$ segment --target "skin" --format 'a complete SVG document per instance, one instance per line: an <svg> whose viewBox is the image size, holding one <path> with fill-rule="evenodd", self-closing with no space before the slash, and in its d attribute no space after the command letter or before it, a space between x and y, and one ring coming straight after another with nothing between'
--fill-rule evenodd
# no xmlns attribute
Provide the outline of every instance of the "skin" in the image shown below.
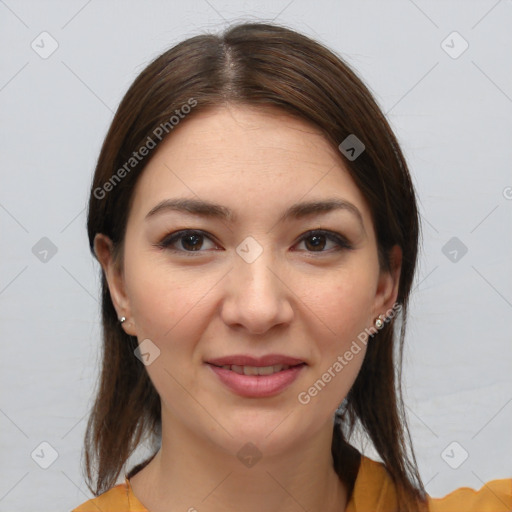
<svg viewBox="0 0 512 512"><path fill-rule="evenodd" d="M152 512L195 509L213 512L231 510L291 512L301 510L344 511L348 493L333 469L331 454L333 413L353 384L363 361L366 345L350 361L307 405L300 404L297 394L307 390L351 345L357 335L374 324L375 317L388 311L396 301L401 260L398 246L391 252L392 268L388 273L379 269L375 234L368 205L343 164L342 158L315 127L275 110L229 105L198 113L180 124L158 149L138 180L128 220L122 265L113 259L111 241L100 233L95 240L95 252L107 276L111 296L119 317L126 316L123 329L140 340L150 339L161 353L146 369L162 401L162 447L152 462L130 480L135 495ZM308 363L293 383L279 394L268 398L243 398L225 387L204 361L210 358L236 354L264 355L272 353L294 356ZM234 222L168 210L145 219L149 211L162 200L183 197L212 201L231 209L236 216ZM283 211L294 203L335 197L352 203L361 213L362 225L356 215L345 209L278 223ZM325 237L315 246L311 237L301 241L301 236L320 227L348 238L351 249L341 248ZM209 237L194 241L179 239L168 249L156 246L170 234L183 229L203 230ZM250 264L237 254L236 247L249 235L259 243L263 252ZM263 456L254 466L247 468L235 454L250 441Z"/></svg>

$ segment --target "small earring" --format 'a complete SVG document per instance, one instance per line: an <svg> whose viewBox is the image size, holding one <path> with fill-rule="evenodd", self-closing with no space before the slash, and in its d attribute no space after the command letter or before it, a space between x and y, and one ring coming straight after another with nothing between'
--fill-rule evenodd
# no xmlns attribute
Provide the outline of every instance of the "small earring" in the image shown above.
<svg viewBox="0 0 512 512"><path fill-rule="evenodd" d="M375 321L375 326L377 329L381 329L384 325L384 320L383 315L379 315L379 316Z"/></svg>
<svg viewBox="0 0 512 512"><path fill-rule="evenodd" d="M121 324L125 322L126 321L126 317L122 316L123 317L119 318L119 321Z"/></svg>

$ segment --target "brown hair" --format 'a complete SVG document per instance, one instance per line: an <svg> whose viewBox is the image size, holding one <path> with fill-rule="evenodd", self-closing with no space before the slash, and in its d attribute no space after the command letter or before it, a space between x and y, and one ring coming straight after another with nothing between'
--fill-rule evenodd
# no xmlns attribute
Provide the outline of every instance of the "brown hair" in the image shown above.
<svg viewBox="0 0 512 512"><path fill-rule="evenodd" d="M353 134L365 144L365 151L354 160L340 156L371 209L377 239L381 268L389 269L388 251L396 244L401 247L403 256L397 302L401 305L401 326L396 348L393 323L389 321L369 343L362 367L334 424L332 451L335 469L351 490L361 455L348 442L356 427L361 427L371 440L396 486L399 510L412 512L424 503L426 494L418 471L404 410L401 386L401 368L408 304L418 253L419 221L414 189L405 160L394 134L368 89L342 59L320 44L290 29L270 24L247 23L233 26L220 35L200 35L181 42L158 57L143 70L126 93L115 115L99 155L90 195L87 226L91 250L94 254L94 236L101 232L113 240L116 256L122 264L122 248L128 214L136 182L155 150L135 161L132 154L151 142L157 146L173 128L173 118L184 105L193 105L188 115L229 102L255 106L273 106L318 126L335 149L348 136ZM113 486L129 457L145 437L157 442L160 434L160 399L144 367L134 355L138 340L123 331L116 316L105 277L102 272L103 361L98 390L85 433L86 479L90 490L97 495Z"/></svg>

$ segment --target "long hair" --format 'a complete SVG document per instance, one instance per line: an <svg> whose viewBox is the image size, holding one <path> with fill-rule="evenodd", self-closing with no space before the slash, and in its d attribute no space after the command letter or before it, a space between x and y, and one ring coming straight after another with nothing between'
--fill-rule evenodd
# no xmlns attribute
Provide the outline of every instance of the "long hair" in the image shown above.
<svg viewBox="0 0 512 512"><path fill-rule="evenodd" d="M337 152L369 205L375 229L381 269L389 269L388 251L396 244L402 248L402 263L397 302L401 305L401 327L395 341L394 322L387 323L369 342L361 370L344 402L344 409L334 424L332 450L335 469L343 480L353 479L344 460L354 428L360 427L373 443L397 489L398 510L412 512L424 501L426 494L419 474L405 415L401 386L401 370L408 304L418 253L419 220L414 189L405 159L393 132L367 87L341 58L321 44L288 28L264 23L243 23L231 27L219 35L199 35L181 42L158 57L143 70L122 99L102 146L91 187L87 227L91 251L94 255L94 236L101 232L113 240L116 258L121 262L124 235L135 184L160 143L171 135L177 119L182 123L199 111L228 103L256 106L273 106L319 127L328 142L336 149L350 135L355 135L366 148L356 160ZM85 433L85 460L86 480L90 490L97 496L114 485L127 460L144 438L157 440L161 428L160 399L144 367L133 354L138 341L124 332L117 320L105 276L102 271L102 306L103 348L102 369L96 396ZM143 157L138 152L140 148L151 145L152 149Z"/></svg>

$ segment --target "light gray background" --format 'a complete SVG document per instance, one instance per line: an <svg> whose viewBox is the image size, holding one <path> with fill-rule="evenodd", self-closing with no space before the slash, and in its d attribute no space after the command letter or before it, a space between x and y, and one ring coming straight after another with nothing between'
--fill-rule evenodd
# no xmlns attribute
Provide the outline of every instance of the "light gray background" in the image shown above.
<svg viewBox="0 0 512 512"><path fill-rule="evenodd" d="M95 161L114 110L130 83L151 59L180 40L206 30L218 31L233 20L275 20L304 32L341 53L367 83L390 120L404 148L419 194L423 224L423 247L412 304L405 369L406 403L422 476L430 495L441 496L460 486L480 488L486 480L512 476L512 349L511 337L512 158L512 1L336 1L274 0L270 1L196 0L187 2L78 0L57 2L0 0L1 47L0 96L2 160L0 198L1 251L0 290L2 340L0 418L1 439L0 502L1 511L70 510L90 497L80 473L82 438L97 372L99 342L98 265L89 254L85 228L85 205ZM57 247L57 253L43 262L32 253L33 246L45 236ZM452 262L441 250L455 236L469 249ZM58 49L45 60L31 48L32 42L40 52L51 49L49 36L38 36L45 30L58 42ZM51 449L39 443L48 442L59 455L47 470L35 463L51 463ZM459 56L465 42L453 35L441 44L455 30L470 46ZM464 449L469 455L465 463L453 469L464 457Z"/></svg>

